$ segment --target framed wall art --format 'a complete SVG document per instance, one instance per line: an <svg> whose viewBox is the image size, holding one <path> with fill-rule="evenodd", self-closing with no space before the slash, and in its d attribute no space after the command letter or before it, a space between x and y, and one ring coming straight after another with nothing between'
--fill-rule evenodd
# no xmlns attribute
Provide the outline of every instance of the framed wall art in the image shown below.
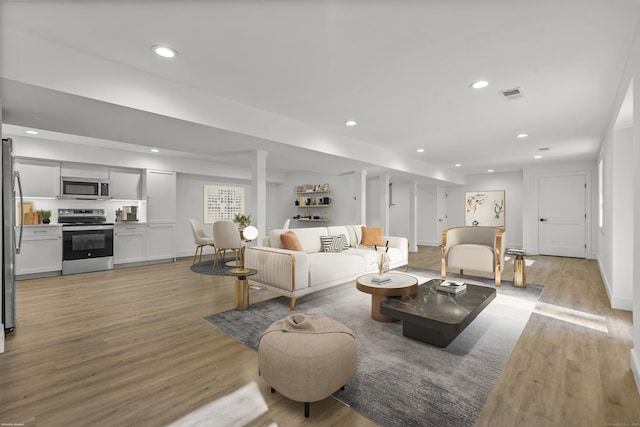
<svg viewBox="0 0 640 427"><path fill-rule="evenodd" d="M479 191L465 192L465 226L490 226L505 227L505 190L496 190L494 191Z"/></svg>
<svg viewBox="0 0 640 427"><path fill-rule="evenodd" d="M213 185L204 185L204 224L210 224L218 220L233 220L235 214L240 213L244 213L245 209L245 189L242 187L236 187Z"/></svg>

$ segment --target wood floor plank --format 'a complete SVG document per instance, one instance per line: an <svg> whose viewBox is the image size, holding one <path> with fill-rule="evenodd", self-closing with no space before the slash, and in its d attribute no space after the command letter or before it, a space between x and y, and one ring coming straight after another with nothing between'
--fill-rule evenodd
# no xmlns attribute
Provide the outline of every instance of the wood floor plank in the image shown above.
<svg viewBox="0 0 640 427"><path fill-rule="evenodd" d="M208 315L234 308L234 278L192 273L190 256L177 262L101 272L21 281L18 285L17 331L7 336L4 354L0 355L0 423L23 423L28 426L165 426L199 409L210 405L254 382L269 410L256 414L249 427L278 426L371 426L375 423L332 398L311 404L311 418L304 419L302 404L272 393L257 371L257 354L202 319ZM640 399L628 364L631 345L631 313L611 309L595 261L542 256L528 257L527 282L544 285L542 302L605 317L608 333L533 313L476 424L482 426L543 425L604 425L608 423L631 423L640 421ZM410 265L439 271L440 248L422 247L410 256ZM250 299L254 302L274 297L271 292L251 288ZM513 279L513 264L507 262L502 278Z"/></svg>

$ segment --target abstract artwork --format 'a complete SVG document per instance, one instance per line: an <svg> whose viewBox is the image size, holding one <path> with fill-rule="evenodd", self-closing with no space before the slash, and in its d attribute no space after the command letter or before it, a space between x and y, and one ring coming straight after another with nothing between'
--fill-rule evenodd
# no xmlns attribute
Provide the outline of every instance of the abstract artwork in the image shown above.
<svg viewBox="0 0 640 427"><path fill-rule="evenodd" d="M505 190L498 190L496 191L485 191L465 192L465 226L490 226L505 227Z"/></svg>
<svg viewBox="0 0 640 427"><path fill-rule="evenodd" d="M243 187L235 187L212 185L204 185L204 223L207 224L213 223L218 220L233 220L235 214L240 213L244 213L245 207L245 192Z"/></svg>

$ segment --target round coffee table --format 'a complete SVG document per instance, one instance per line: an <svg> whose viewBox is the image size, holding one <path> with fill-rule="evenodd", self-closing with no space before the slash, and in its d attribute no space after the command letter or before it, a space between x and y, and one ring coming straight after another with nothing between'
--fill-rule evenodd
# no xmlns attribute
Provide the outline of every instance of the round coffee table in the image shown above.
<svg viewBox="0 0 640 427"><path fill-rule="evenodd" d="M373 278L380 275L376 273L367 274L360 276L356 279L356 285L357 289L372 296L371 313L372 319L381 322L392 322L397 320L392 317L380 314L380 303L391 296L408 296L416 293L418 289L418 282L416 278L407 274L396 272L389 272L382 275L391 278L392 281L380 284L373 282Z"/></svg>

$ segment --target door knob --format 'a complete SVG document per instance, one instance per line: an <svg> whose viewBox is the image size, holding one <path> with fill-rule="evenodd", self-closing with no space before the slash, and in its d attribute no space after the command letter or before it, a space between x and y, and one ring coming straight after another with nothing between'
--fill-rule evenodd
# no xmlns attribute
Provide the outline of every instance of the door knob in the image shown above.
<svg viewBox="0 0 640 427"><path fill-rule="evenodd" d="M545 218L540 218L540 222L544 222L548 220Z"/></svg>

